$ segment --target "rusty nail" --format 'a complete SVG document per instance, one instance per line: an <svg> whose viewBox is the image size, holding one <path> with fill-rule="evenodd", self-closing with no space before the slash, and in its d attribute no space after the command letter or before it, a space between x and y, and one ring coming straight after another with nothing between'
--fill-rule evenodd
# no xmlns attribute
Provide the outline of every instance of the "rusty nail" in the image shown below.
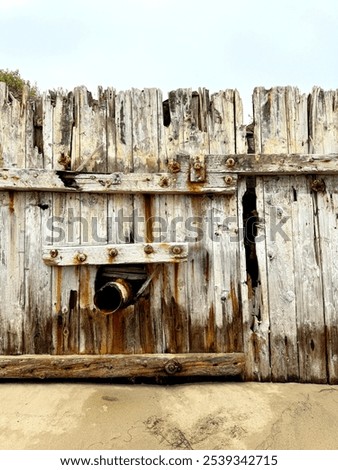
<svg viewBox="0 0 338 470"><path fill-rule="evenodd" d="M182 253L182 247L178 246L173 246L171 251L173 251L171 252L175 255L178 255Z"/></svg>
<svg viewBox="0 0 338 470"><path fill-rule="evenodd" d="M226 165L229 167L233 167L235 164L235 160L232 158L228 158L226 162Z"/></svg>
<svg viewBox="0 0 338 470"><path fill-rule="evenodd" d="M58 255L58 251L57 249L54 249L50 250L50 255L52 258L56 258Z"/></svg>
<svg viewBox="0 0 338 470"><path fill-rule="evenodd" d="M230 185L233 181L233 178L230 176L226 176L224 179L226 184Z"/></svg>
<svg viewBox="0 0 338 470"><path fill-rule="evenodd" d="M173 375L181 371L182 370L182 366L181 365L178 361L174 360L169 360L164 366L165 372L170 375Z"/></svg>
<svg viewBox="0 0 338 470"><path fill-rule="evenodd" d="M160 178L159 186L160 185L162 187L168 187L169 183L169 181L167 177L164 176Z"/></svg>
<svg viewBox="0 0 338 470"><path fill-rule="evenodd" d="M150 245L145 245L144 250L144 251L146 254L150 254L154 252L154 248Z"/></svg>
<svg viewBox="0 0 338 470"><path fill-rule="evenodd" d="M175 160L168 164L169 169L172 173L176 173L180 172L181 168L181 166L179 162Z"/></svg>
<svg viewBox="0 0 338 470"><path fill-rule="evenodd" d="M83 262L86 261L87 257L88 256L84 253L78 253L77 255L77 259L79 262Z"/></svg>
<svg viewBox="0 0 338 470"><path fill-rule="evenodd" d="M118 250L116 248L113 248L109 249L108 253L111 258L112 256L112 258L117 256L118 254Z"/></svg>

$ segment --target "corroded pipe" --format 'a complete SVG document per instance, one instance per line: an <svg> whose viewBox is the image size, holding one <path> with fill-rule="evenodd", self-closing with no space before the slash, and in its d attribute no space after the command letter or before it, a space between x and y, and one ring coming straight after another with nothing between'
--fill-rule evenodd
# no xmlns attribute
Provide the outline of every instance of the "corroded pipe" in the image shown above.
<svg viewBox="0 0 338 470"><path fill-rule="evenodd" d="M99 289L95 294L94 299L94 303L99 310L103 313L108 315L113 313L122 308L126 306L132 301L133 295L132 289L130 284L123 279L117 279L114 281L108 282Z"/></svg>

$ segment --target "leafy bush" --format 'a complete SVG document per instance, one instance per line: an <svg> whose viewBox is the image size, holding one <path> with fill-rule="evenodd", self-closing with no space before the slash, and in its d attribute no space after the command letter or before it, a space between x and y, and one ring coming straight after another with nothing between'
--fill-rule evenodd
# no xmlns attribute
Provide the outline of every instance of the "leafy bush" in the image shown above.
<svg viewBox="0 0 338 470"><path fill-rule="evenodd" d="M26 84L29 88L29 96L34 97L38 95L38 91L36 86L31 86L30 82L23 79L20 75L19 70L12 71L0 69L0 82L5 82L7 85L9 90L13 95L17 99L21 100L22 98L23 90Z"/></svg>

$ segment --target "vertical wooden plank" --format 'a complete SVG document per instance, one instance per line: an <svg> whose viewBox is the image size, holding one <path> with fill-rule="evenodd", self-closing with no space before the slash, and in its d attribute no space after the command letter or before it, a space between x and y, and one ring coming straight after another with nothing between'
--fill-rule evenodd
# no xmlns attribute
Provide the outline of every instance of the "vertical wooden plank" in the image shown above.
<svg viewBox="0 0 338 470"><path fill-rule="evenodd" d="M323 291L319 253L318 229L316 220L317 206L315 199L311 193L311 178L304 176L291 177L292 192L291 196L292 212L295 290L296 296L297 329L299 360L299 379L303 382L317 382L321 383L326 381L327 369L325 349L325 328L323 302L317 300L323 298ZM309 150L308 95L300 94L297 88L286 87L285 92L287 115L288 149L289 153L307 153Z"/></svg>
<svg viewBox="0 0 338 470"><path fill-rule="evenodd" d="M219 352L241 351L243 347L242 334L242 305L240 299L239 254L239 231L237 211L237 194L230 196L222 196L216 195L210 197L209 216L207 220L208 232L207 244L209 253L212 255L211 260L212 273L209 280L209 291L214 297L214 320L217 337L216 348ZM243 147L241 130L243 117L240 97L236 91L227 90L213 95L210 101L209 132L210 154L219 154L236 153L236 144L238 135L238 147L241 152Z"/></svg>
<svg viewBox="0 0 338 470"><path fill-rule="evenodd" d="M1 192L1 200L0 231L1 239L0 243L2 280L1 285L2 290L0 312L1 336L0 350L2 354L21 354L24 349L24 340L23 327L25 308L24 245L25 231L25 194L10 192ZM0 166L24 168L26 155L26 129L28 94L28 87L24 89L21 101L15 99L4 83L0 83Z"/></svg>
<svg viewBox="0 0 338 470"><path fill-rule="evenodd" d="M57 354L78 353L79 349L79 267L52 267L52 304L53 352ZM73 93L68 93L58 90L49 103L48 99L44 102L46 117L52 112L52 161L53 169L70 169L72 146L72 133L74 118L74 105ZM78 195L61 194L53 193L52 198L53 203L52 223L49 228L48 241L52 240L52 245L61 246L67 244L79 245L80 241L80 203ZM44 144L48 147L48 140L44 139Z"/></svg>
<svg viewBox="0 0 338 470"><path fill-rule="evenodd" d="M133 168L134 172L151 172L158 171L159 166L158 145L158 93L156 89L146 89L142 90L132 89L132 131L133 153ZM153 309L153 298L150 297L150 291L148 288L135 304L133 314L138 325L138 329L140 336L140 345L142 353L150 353L157 349L155 335L156 325L161 318L157 311ZM157 216L156 209L158 196L150 195L134 195L134 241L139 242L148 243L153 242L154 238L153 227ZM148 276L152 275L157 266L148 265L147 268Z"/></svg>
<svg viewBox="0 0 338 470"><path fill-rule="evenodd" d="M27 192L25 196L25 295L24 340L24 353L29 354L53 353L52 332L52 301L51 297L52 289L52 269L44 264L42 257L43 246L48 244L47 239L51 234L50 229L52 221L53 208L52 201L53 195L49 193ZM35 101L35 107L27 107L26 138L26 168L51 168L53 157L53 135L52 131L53 117L53 109L50 95L46 93Z"/></svg>
<svg viewBox="0 0 338 470"><path fill-rule="evenodd" d="M107 316L97 310L93 302L95 291L95 280L98 268L94 266L81 266L80 272L80 353L93 354L105 354L107 351L107 331L108 321ZM101 245L107 243L107 197L104 195L90 194L83 194L81 197L81 245L85 254L86 252L86 245Z"/></svg>
<svg viewBox="0 0 338 470"><path fill-rule="evenodd" d="M53 147L52 155L53 159L52 164L54 170L61 170L70 169L71 163L72 139L72 133L74 122L74 97L72 92L66 93L59 89L55 94L52 105L47 99L43 102L45 106L44 111L47 123L50 119L50 114L52 111L52 149ZM49 145L49 139L47 138L45 126L44 127L44 140L45 152L49 151L45 148Z"/></svg>
<svg viewBox="0 0 338 470"><path fill-rule="evenodd" d="M24 242L25 226L24 221L25 199L22 194L11 192L1 192L0 219L1 292L0 313L1 336L0 343L0 353L9 355L16 354L21 354L23 351L23 325L25 309L24 256Z"/></svg>
<svg viewBox="0 0 338 470"><path fill-rule="evenodd" d="M9 91L6 84L2 82L0 84L0 166L9 168L12 167L24 168L26 155L26 121L29 89L25 86L21 101L17 100Z"/></svg>
<svg viewBox="0 0 338 470"><path fill-rule="evenodd" d="M269 305L271 375L272 379L278 381L299 380L297 338L297 317L295 297L296 297L293 271L294 267L294 262L292 238L291 187L290 177L272 178L263 178L264 186L263 195L264 209L263 214L258 213L258 218L263 216L265 227L265 237L266 263L258 264L259 273L263 273L267 266L267 281ZM286 154L289 150L288 131L285 92L283 88L278 87L270 90L259 88L254 91L255 146L256 152L271 153L275 151ZM260 329L260 343L266 347L268 340L266 334L269 330L268 325ZM246 328L252 343L252 351L256 351L256 333L252 327L251 332ZM262 363L263 356L267 361L266 349L257 352L261 357L257 362L257 353L254 362ZM254 301L261 303L262 298ZM262 261L262 255L256 261ZM262 294L259 289L256 294ZM268 321L266 314L264 319ZM266 363L265 372L268 368ZM260 321L263 319L255 317Z"/></svg>
<svg viewBox="0 0 338 470"><path fill-rule="evenodd" d="M108 101L108 117L107 136L108 158L108 170L117 172L128 173L133 171L132 102L131 90L112 95ZM134 306L107 316L107 353L136 353L141 352L139 325L134 314ZM132 195L120 195L108 195L108 243L134 243L134 203Z"/></svg>
<svg viewBox="0 0 338 470"><path fill-rule="evenodd" d="M79 87L74 90L75 114L75 124L72 137L72 168L78 171L86 171L105 172L107 168L107 124L106 120L107 108L106 96L100 88L98 92L98 99L94 100L85 87ZM107 352L107 318L104 314L97 312L94 304L95 282L98 267L92 266L79 266L79 352L90 354L103 354ZM107 243L107 195L81 194L80 199L80 243L85 254L85 245L92 244L98 245Z"/></svg>
<svg viewBox="0 0 338 470"><path fill-rule="evenodd" d="M79 352L79 285L80 281L79 272L79 267L70 267L53 267L53 274L52 306L53 318L53 349L56 354L75 354ZM80 197L76 194L64 194L54 195L53 202L52 243L55 247L67 245L80 246L81 236Z"/></svg>
<svg viewBox="0 0 338 470"><path fill-rule="evenodd" d="M318 230L316 222L317 205L315 198L310 196L311 178L301 176L292 178L293 199L291 203L292 209L292 220L293 228L292 232L294 251L294 270L296 294L297 322L299 357L299 373L301 382L308 382L323 383L327 381L326 357L325 326L324 321L323 292Z"/></svg>
<svg viewBox="0 0 338 470"><path fill-rule="evenodd" d="M338 383L338 330L337 326L338 292L336 287L338 275L337 253L338 249L337 226L338 199L337 194L337 178L333 176L319 178L320 184L319 192L314 185L313 198L317 216L316 220L317 224L316 229L320 247L320 259L323 287L323 297L325 321L328 379L330 383ZM338 90L332 91L324 91L318 87L314 87L310 99L310 151L314 153L322 152L327 154L338 151Z"/></svg>

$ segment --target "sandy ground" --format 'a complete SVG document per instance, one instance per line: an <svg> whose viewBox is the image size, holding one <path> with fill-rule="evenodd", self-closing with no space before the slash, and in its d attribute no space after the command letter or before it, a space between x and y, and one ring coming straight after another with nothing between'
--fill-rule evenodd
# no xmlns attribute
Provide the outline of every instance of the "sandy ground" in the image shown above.
<svg viewBox="0 0 338 470"><path fill-rule="evenodd" d="M338 386L291 384L226 383L206 383L163 386L155 385L124 385L93 383L7 383L1 382L0 387L1 414L0 419L0 449L196 449L338 449Z"/></svg>

